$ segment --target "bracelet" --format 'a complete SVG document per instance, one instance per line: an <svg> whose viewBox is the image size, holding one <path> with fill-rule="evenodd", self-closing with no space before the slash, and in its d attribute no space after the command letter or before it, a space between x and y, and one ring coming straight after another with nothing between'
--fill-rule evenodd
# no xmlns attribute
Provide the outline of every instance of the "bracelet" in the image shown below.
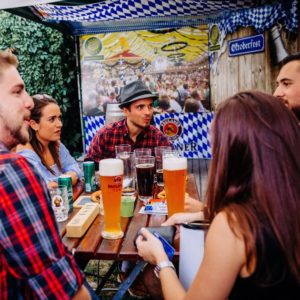
<svg viewBox="0 0 300 300"><path fill-rule="evenodd" d="M161 262L155 266L154 271L155 276L158 278L160 278L159 275L160 271L165 268L171 268L175 271L176 271L174 266L172 262L170 261L163 261Z"/></svg>

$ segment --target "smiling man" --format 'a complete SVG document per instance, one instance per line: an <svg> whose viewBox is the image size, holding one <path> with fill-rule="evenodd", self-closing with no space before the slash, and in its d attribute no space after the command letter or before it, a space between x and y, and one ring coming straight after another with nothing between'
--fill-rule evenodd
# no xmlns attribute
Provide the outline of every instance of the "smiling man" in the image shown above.
<svg viewBox="0 0 300 300"><path fill-rule="evenodd" d="M157 94L152 93L142 81L135 81L128 84L121 89L120 97L121 101L119 107L124 111L125 119L108 125L100 129L95 135L91 143L87 153L86 160L92 160L98 163L102 159L115 157L115 146L121 144L130 144L132 148L132 151L137 148L151 148L154 156L154 147L159 146L172 146L172 144L164 134L154 126L150 124L153 114L153 102L158 98Z"/></svg>
<svg viewBox="0 0 300 300"><path fill-rule="evenodd" d="M300 123L300 53L296 53L298 54L291 55L285 58L282 63L282 66L276 81L277 87L274 93L274 96L285 102L284 103L294 112Z"/></svg>

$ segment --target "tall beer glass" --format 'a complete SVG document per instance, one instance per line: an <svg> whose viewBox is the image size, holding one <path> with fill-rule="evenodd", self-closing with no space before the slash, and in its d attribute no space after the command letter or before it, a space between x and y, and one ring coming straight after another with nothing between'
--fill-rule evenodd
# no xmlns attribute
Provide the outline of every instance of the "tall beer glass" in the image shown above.
<svg viewBox="0 0 300 300"><path fill-rule="evenodd" d="M169 217L175 213L184 211L185 193L186 187L187 165L187 159L184 157L180 157L177 155L167 155L163 157L163 164L164 184L166 193L166 197L168 210L168 215Z"/></svg>
<svg viewBox="0 0 300 300"><path fill-rule="evenodd" d="M172 151L172 150L171 146L158 146L154 148L155 156L155 162L156 174L157 184L158 186L163 187L164 185L163 175L162 160L162 156L164 151Z"/></svg>
<svg viewBox="0 0 300 300"><path fill-rule="evenodd" d="M120 212L122 189L123 176L124 170L124 166L122 160L118 159L102 159L99 164L99 169L103 203L104 215L104 229L101 234L104 238L109 239L117 239L122 237L123 235L120 224Z"/></svg>
<svg viewBox="0 0 300 300"><path fill-rule="evenodd" d="M138 190L138 194L139 200L140 200L146 203L153 197L153 188L155 167L155 157L151 156L142 156L140 157L136 157L136 171Z"/></svg>

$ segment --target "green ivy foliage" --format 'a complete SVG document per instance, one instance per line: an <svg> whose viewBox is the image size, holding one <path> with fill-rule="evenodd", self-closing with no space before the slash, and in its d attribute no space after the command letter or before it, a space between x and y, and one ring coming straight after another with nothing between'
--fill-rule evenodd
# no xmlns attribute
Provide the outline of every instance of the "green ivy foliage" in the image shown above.
<svg viewBox="0 0 300 300"><path fill-rule="evenodd" d="M11 14L4 11L0 11L0 49L12 48L19 59L19 71L25 83L28 93L32 95L39 93L45 93L53 96L59 103L63 116L63 128L62 141L71 152L82 152L80 118L76 71L75 42L74 37L65 35L58 31L49 27Z"/></svg>

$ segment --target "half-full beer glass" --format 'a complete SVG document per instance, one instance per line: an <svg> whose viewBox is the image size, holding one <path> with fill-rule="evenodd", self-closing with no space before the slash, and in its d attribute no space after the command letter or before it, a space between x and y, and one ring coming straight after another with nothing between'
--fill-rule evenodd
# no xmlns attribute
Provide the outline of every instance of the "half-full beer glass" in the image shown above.
<svg viewBox="0 0 300 300"><path fill-rule="evenodd" d="M172 155L171 156L169 152L168 155L163 154L163 164L164 184L166 193L166 197L168 210L168 215L169 217L175 213L184 211L185 193L186 187L187 165L187 159L184 157L179 157L179 155Z"/></svg>
<svg viewBox="0 0 300 300"><path fill-rule="evenodd" d="M104 238L109 239L117 239L122 237L123 233L121 229L120 220L120 212L121 202L122 188L124 168L123 161L119 159L102 159L99 164L99 169L103 203L104 215L104 229L101 234Z"/></svg>

